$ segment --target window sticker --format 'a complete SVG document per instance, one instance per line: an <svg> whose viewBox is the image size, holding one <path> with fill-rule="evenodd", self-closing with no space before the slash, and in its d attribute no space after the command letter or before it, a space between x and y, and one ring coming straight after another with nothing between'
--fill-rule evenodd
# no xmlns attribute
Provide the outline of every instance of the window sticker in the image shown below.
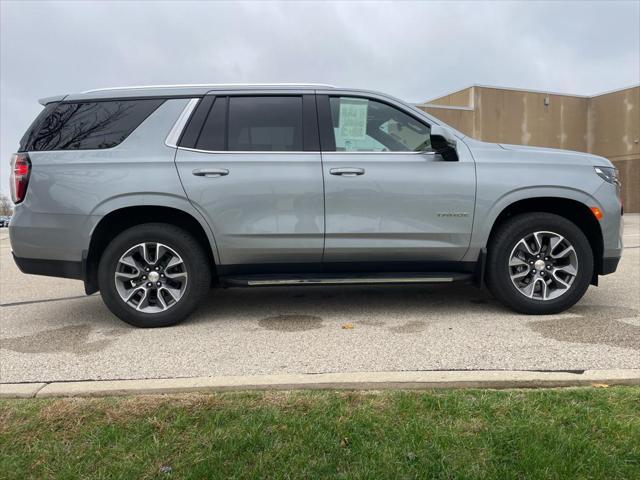
<svg viewBox="0 0 640 480"><path fill-rule="evenodd" d="M345 141L360 140L365 139L367 127L367 118L368 100L364 99L341 99L340 104L339 129L340 135Z"/></svg>

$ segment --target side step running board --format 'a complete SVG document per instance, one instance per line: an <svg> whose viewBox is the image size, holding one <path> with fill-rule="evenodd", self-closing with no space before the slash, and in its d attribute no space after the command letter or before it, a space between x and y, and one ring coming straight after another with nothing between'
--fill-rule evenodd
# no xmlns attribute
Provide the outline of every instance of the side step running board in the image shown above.
<svg viewBox="0 0 640 480"><path fill-rule="evenodd" d="M324 275L320 274L310 275L256 275L228 276L219 278L224 285L233 286L245 286L249 287L264 286L307 285L382 284L441 283L473 281L473 274L451 273L430 273L426 274L406 273L389 274L351 275L347 274L341 275Z"/></svg>

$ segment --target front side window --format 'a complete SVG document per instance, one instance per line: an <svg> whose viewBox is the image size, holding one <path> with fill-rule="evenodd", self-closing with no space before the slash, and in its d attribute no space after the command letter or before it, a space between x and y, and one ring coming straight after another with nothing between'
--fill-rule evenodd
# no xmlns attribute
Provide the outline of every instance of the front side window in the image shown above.
<svg viewBox="0 0 640 480"><path fill-rule="evenodd" d="M330 97L330 104L333 134L335 139L336 151L351 152L416 152L430 149L430 130L428 126L420 122L402 111L383 103L368 99L352 97Z"/></svg>
<svg viewBox="0 0 640 480"><path fill-rule="evenodd" d="M21 140L20 151L74 150L111 148L119 144L134 130L154 111L162 104L164 100L152 99L128 100L63 103L54 104L53 108L47 106Z"/></svg>
<svg viewBox="0 0 640 480"><path fill-rule="evenodd" d="M303 151L303 116L302 97L289 96L285 97L267 96L263 97L229 97L228 128L228 150L233 151Z"/></svg>

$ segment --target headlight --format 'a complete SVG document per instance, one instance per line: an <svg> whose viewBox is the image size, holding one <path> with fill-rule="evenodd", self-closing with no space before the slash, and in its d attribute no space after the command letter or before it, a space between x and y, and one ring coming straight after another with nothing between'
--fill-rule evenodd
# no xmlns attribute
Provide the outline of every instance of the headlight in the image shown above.
<svg viewBox="0 0 640 480"><path fill-rule="evenodd" d="M607 182L618 186L620 185L619 174L617 169L613 167L602 167L596 166L598 167L594 167L596 174L600 177Z"/></svg>

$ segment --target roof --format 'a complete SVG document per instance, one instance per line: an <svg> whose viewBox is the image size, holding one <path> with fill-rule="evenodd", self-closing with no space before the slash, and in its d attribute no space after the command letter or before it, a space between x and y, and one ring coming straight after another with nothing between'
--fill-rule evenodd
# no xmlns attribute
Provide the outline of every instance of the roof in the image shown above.
<svg viewBox="0 0 640 480"><path fill-rule="evenodd" d="M333 90L334 94L363 95L411 109L420 116L426 117L428 122L438 125L446 125L435 117L419 109L415 106L386 94L372 90L356 89L344 89L332 85L308 83L262 83L258 84L242 83L240 84L190 84L134 86L104 88L85 91L80 93L48 97L38 100L43 105L53 102L68 101L80 101L147 97L164 98L170 97L185 98L199 97L213 91L229 92L240 91L248 91L260 93L269 93L280 90L290 93ZM461 139L465 135L449 126Z"/></svg>
<svg viewBox="0 0 640 480"><path fill-rule="evenodd" d="M102 88L89 90L79 93L75 93L64 96L49 97L39 102L44 104L53 101L64 99L70 101L92 99L136 97L171 97L200 96L212 91L219 90L294 90L299 91L319 89L331 89L336 87L330 85L305 83L269 83L257 84L243 83L241 84L187 84L132 86Z"/></svg>
<svg viewBox="0 0 640 480"><path fill-rule="evenodd" d="M193 88L198 89L205 88L209 90L222 89L231 89L240 88L244 89L277 88L300 88L304 89L311 88L335 88L334 86L325 84L305 83L232 83L230 84L178 84L158 85L136 86L112 87L103 88L88 90L81 93L85 94L106 91L136 90L137 91L153 91L159 89L186 89Z"/></svg>

